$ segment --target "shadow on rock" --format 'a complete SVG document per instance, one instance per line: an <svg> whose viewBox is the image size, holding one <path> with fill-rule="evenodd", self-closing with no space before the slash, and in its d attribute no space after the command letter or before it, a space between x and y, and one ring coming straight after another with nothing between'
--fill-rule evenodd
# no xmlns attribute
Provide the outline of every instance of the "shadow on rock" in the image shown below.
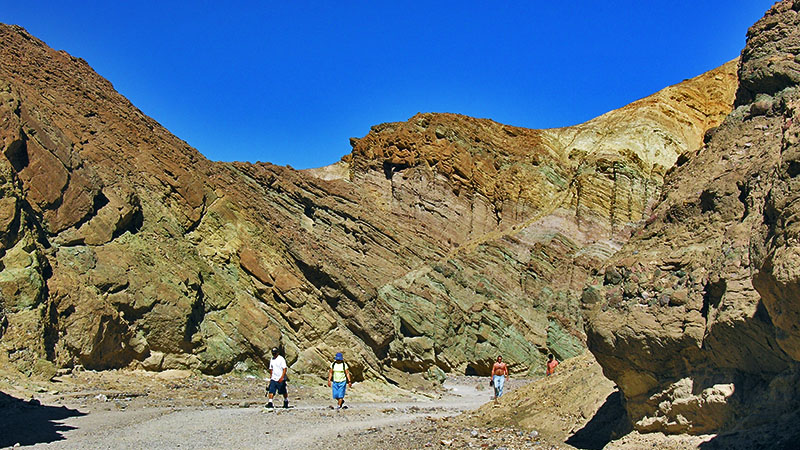
<svg viewBox="0 0 800 450"><path fill-rule="evenodd" d="M617 390L609 395L604 403L598 410L589 422L565 441L568 444L580 449L595 450L601 449L612 440L630 431L630 426L626 411L623 405L621 392Z"/></svg>
<svg viewBox="0 0 800 450"><path fill-rule="evenodd" d="M742 430L738 430L720 434L699 446L700 450L797 450L800 446L800 411L796 411L773 419L761 425Z"/></svg>
<svg viewBox="0 0 800 450"><path fill-rule="evenodd" d="M28 401L16 398L0 391L0 448L13 446L18 443L22 445L31 445L41 443L48 443L65 439L61 433L76 428L56 422L71 417L87 415L75 409L70 409L64 406L59 407L42 405L36 400Z"/></svg>

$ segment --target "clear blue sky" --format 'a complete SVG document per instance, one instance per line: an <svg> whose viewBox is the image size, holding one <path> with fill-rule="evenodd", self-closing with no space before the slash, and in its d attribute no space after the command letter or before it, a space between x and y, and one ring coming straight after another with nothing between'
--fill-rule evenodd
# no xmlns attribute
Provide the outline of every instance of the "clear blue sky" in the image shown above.
<svg viewBox="0 0 800 450"><path fill-rule="evenodd" d="M213 160L267 161L297 168L320 167L337 161L350 151L348 138L364 136L375 123L406 120L418 112L454 112L533 129L578 124L666 87L716 67L738 56L744 44L746 31L773 4L773 0L577 1L441 1L415 2L347 1L55 1L0 1L0 22L21 25L52 47L83 58L140 109Z"/></svg>

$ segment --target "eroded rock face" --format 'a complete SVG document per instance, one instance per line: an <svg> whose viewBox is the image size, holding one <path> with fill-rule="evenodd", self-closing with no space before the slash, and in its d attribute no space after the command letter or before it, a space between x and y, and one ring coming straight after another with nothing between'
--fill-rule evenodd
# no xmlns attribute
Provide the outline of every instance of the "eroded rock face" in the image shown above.
<svg viewBox="0 0 800 450"><path fill-rule="evenodd" d="M626 398L628 413L640 431L707 433L740 428L757 427L793 414L797 409L798 337L798 300L796 211L797 139L797 80L800 64L795 57L800 31L796 2L783 1L750 29L738 72L741 81L735 111L708 137L707 144L678 164L667 177L662 199L644 228L609 261L602 276L596 278L585 290L592 293L587 330L589 347L603 367L605 374L619 385Z"/></svg>
<svg viewBox="0 0 800 450"><path fill-rule="evenodd" d="M744 98L753 97L756 101L750 105L750 115L757 114L762 108L765 114L781 115L783 133L772 185L765 202L764 213L764 225L759 231L760 240L754 239L752 244L757 251L754 259L757 267L753 282L777 330L777 340L782 349L796 361L800 361L800 263L800 241L800 225L798 213L800 209L800 125L799 96L794 92L800 82L800 59L797 48L800 43L800 18L797 13L800 8L800 2L783 4L750 31L754 42L746 49L751 55L747 65L743 65L742 75L751 81L746 92L738 96Z"/></svg>
<svg viewBox="0 0 800 450"><path fill-rule="evenodd" d="M364 138L352 140L353 152L334 166L306 171L263 164L211 163L136 109L81 60L50 49L18 27L0 26L0 192L1 298L5 318L0 356L28 373L42 360L97 369L132 366L153 370L196 369L210 374L265 366L271 346L282 346L293 371L323 374L332 353L345 349L355 377L385 378L401 383L409 373L448 371L485 374L498 354L502 354L514 373L542 372L545 355L552 350L561 359L580 353L585 343L580 299L594 296L581 290L595 269L616 252L651 211L668 169L729 112L736 86L735 61L582 125L554 130L530 130L452 114L420 114L405 122L378 125Z"/></svg>
<svg viewBox="0 0 800 450"><path fill-rule="evenodd" d="M0 283L8 325L2 343L5 356L24 371L30 371L42 357L62 365L83 364L89 368L121 367L143 358L162 345L187 351L192 335L169 336L167 345L158 340L165 328L186 330L192 308L173 308L191 300L191 289L175 289L172 297L155 291L159 285L189 284L202 268L202 261L194 255L188 244L172 241L199 220L205 201L214 196L193 173L211 165L195 152L138 111L83 61L50 49L18 27L0 27L2 68L0 74L0 143L4 157L0 159L0 181L2 185L2 269ZM168 310L169 320L144 323L151 310ZM178 271L172 259L180 260ZM170 277L181 272L179 281Z"/></svg>
<svg viewBox="0 0 800 450"><path fill-rule="evenodd" d="M486 373L499 351L515 366L534 351L536 363L525 363L524 370L541 370L548 347L564 358L579 353L584 340L579 300L582 287L590 272L618 249L638 223L650 214L650 206L660 192L663 174L687 148L700 142L705 131L719 123L729 111L734 91L734 62L577 127L550 130L528 130L455 115L419 115L407 122L378 125L365 138L353 141L353 153L344 159L351 164L351 182L365 186L379 209L412 218L421 233L451 245L448 254L379 289L377 298L385 300L400 316L394 323L395 338L388 351L394 366L411 368L430 363L413 358L423 338L439 343L437 365L466 372Z"/></svg>

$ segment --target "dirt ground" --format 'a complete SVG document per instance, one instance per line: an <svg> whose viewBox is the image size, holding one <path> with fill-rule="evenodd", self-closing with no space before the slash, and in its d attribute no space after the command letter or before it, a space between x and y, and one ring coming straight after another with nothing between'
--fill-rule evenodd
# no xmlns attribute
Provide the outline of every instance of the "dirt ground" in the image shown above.
<svg viewBox="0 0 800 450"><path fill-rule="evenodd" d="M430 427L447 426L453 416L478 407L490 399L487 378L469 377L450 378L442 387L425 392L408 392L383 383L371 382L356 383L348 392L345 410L337 411L331 408L330 392L320 379L301 379L290 383L290 409L265 410L264 379L253 376L232 376L210 377L183 371L170 371L159 373L120 370L102 372L82 371L57 377L49 382L0 376L0 447L10 447L15 445L54 448L260 448L275 442L286 448L422 448L438 434ZM484 436L489 431L482 431L475 441L480 444L501 442L496 433ZM515 379L509 387L513 390L528 381Z"/></svg>
<svg viewBox="0 0 800 450"><path fill-rule="evenodd" d="M486 377L449 377L442 387L408 392L378 381L357 383L347 393L346 410L334 411L329 389L319 378L301 377L290 382L290 409L265 410L264 378L252 375L203 376L186 371L149 372L139 371L77 371L48 381L14 377L0 369L0 448L18 445L48 448L261 448L274 444L286 449L422 449L426 448L551 449L583 449L695 448L710 437L680 437L627 433L619 419L622 412L618 391L601 374L590 354L562 363L555 376L534 380L511 378L504 396L494 402Z"/></svg>

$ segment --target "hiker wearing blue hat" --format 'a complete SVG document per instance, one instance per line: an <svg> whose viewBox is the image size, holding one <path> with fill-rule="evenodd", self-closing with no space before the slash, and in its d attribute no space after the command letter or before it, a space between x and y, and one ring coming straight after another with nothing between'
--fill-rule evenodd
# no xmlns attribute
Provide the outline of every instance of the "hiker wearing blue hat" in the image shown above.
<svg viewBox="0 0 800 450"><path fill-rule="evenodd" d="M352 387L351 376L349 370L349 366L344 362L342 353L338 352L335 356L335 360L331 363L328 378L328 386L332 388L332 395L334 399L338 400L337 410L348 408L343 404L347 386Z"/></svg>

